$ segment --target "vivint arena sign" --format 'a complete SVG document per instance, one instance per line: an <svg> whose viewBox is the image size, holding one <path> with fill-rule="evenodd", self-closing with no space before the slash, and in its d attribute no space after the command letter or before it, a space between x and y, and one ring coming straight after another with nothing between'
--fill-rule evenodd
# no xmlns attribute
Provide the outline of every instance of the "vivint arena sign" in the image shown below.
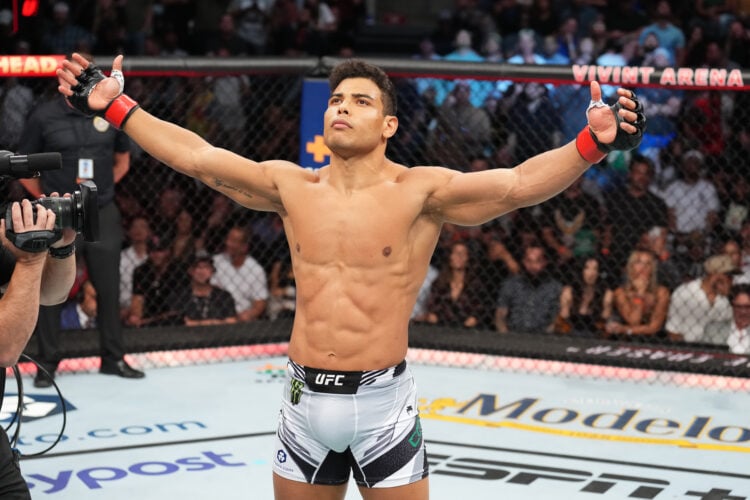
<svg viewBox="0 0 750 500"><path fill-rule="evenodd" d="M571 65L570 70L570 83L582 83L594 80L604 84L631 85L655 85L669 87L689 88L693 87L702 88L708 87L715 88L739 89L745 87L745 76L741 69L711 68L656 68L648 66L610 66L588 65ZM0 77L44 77L55 76L55 71L66 57L62 55L0 55ZM496 77L501 78L506 77L501 70ZM539 74L540 80L545 80L544 75Z"/></svg>

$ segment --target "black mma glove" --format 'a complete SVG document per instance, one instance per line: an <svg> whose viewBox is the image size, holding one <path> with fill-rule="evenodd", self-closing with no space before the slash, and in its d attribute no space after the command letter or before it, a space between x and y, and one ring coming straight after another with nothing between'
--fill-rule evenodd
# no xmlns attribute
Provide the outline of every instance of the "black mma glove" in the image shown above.
<svg viewBox="0 0 750 500"><path fill-rule="evenodd" d="M589 129L591 135L599 150L605 153L617 150L621 150L625 151L633 149L640 145L646 126L646 119L643 110L643 106L637 98L634 92L631 91L631 95L630 99L635 102L636 108L632 111L637 114L636 122L629 123L638 129L632 134L626 132L619 126L624 120L618 113L620 109L627 109L618 102L610 107L616 120L617 132L615 139L612 143L606 144L601 143L592 131Z"/></svg>
<svg viewBox="0 0 750 500"><path fill-rule="evenodd" d="M634 101L636 106L633 112L637 114L635 122L628 122L637 129L635 133L631 134L623 130L620 125L624 120L618 113L620 109L628 109L617 102L609 107L615 117L617 129L615 140L608 144L601 143L588 125L578 134L576 141L577 148L582 157L590 163L599 163L610 151L621 150L626 151L638 147L641 143L646 126L646 120L643 110L643 106L632 90L630 99ZM607 106L602 100L595 102L591 102L588 109Z"/></svg>
<svg viewBox="0 0 750 500"><path fill-rule="evenodd" d="M107 77L96 65L90 64L87 68L82 71L80 75L76 77L78 84L71 86L72 96L66 97L71 106L87 116L103 115L103 110L94 110L89 107L88 102L89 95L97 84Z"/></svg>
<svg viewBox="0 0 750 500"><path fill-rule="evenodd" d="M72 96L67 97L68 103L74 108L88 116L98 115L103 117L111 124L120 129L135 110L139 107L138 103L126 95L121 93L124 86L124 78L121 71L113 70L111 76L117 80L120 85L120 94L108 104L104 110L94 110L89 107L88 100L90 94L98 83L105 79L106 75L95 65L91 64L76 77L78 84L71 86Z"/></svg>

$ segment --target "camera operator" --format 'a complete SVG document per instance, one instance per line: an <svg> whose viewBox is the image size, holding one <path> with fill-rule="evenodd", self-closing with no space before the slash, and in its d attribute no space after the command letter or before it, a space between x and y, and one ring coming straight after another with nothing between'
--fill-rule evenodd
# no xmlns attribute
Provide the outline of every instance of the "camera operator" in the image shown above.
<svg viewBox="0 0 750 500"><path fill-rule="evenodd" d="M6 238L6 221L0 218L0 319L0 367L9 367L15 364L27 344L36 323L40 304L49 305L62 303L66 299L74 281L76 271L74 242L77 234L71 229L64 229L62 237L52 244L49 250L33 253L18 248ZM12 453L5 430L0 427L0 499L31 499L29 491ZM40 205L33 206L29 200L12 203L11 214L14 233L19 234L35 231L53 231L56 217L54 212ZM1 386L5 386L5 368L0 373ZM37 216L34 222L34 210Z"/></svg>
<svg viewBox="0 0 750 500"><path fill-rule="evenodd" d="M86 116L69 107L62 95L40 103L29 116L18 146L19 154L59 152L62 159L62 169L42 172L40 177L20 180L25 189L34 197L45 191L68 192L83 180L93 180L98 189L98 215L100 231L99 241L83 241L79 238L77 245L97 294L97 324L101 358L100 373L135 379L144 377L144 373L131 367L124 359L125 351L119 305L120 273L120 255L123 237L120 212L114 200L115 186L128 172L130 165L130 140L125 134L98 117ZM39 346L38 361L52 377L62 357L60 347L60 306L41 308L35 335ZM52 383L50 376L39 370L34 381L35 387L49 387Z"/></svg>

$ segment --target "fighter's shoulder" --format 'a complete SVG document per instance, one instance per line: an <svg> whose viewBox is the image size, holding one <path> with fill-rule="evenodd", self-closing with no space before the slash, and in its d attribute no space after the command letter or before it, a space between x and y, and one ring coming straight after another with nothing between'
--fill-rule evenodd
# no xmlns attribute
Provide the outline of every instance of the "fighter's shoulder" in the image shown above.
<svg viewBox="0 0 750 500"><path fill-rule="evenodd" d="M412 167L406 168L399 174L402 181L414 181L424 183L441 183L446 182L461 172L444 167L438 166L416 166Z"/></svg>
<svg viewBox="0 0 750 500"><path fill-rule="evenodd" d="M276 179L287 179L291 180L296 179L306 181L315 181L318 177L317 171L313 169L302 167L294 162L283 160L265 160L257 163Z"/></svg>

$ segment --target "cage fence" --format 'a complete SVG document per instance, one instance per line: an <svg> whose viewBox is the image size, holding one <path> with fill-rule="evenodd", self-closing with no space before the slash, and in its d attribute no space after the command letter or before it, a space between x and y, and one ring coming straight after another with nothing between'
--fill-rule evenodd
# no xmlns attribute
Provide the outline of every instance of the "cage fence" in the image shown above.
<svg viewBox="0 0 750 500"><path fill-rule="evenodd" d="M482 368L555 372L562 376L593 376L682 383L722 389L745 389L750 366L747 355L730 352L731 303L723 296L710 299L727 302L709 323L694 314L702 300L687 284L705 277L710 257L726 256L738 270L733 282L750 281L750 124L745 70L567 67L435 62L392 59L366 59L383 67L393 80L398 97L399 130L388 146L388 158L407 166L438 165L465 172L510 168L533 156L573 140L586 123L586 113L591 97L587 80L600 79L605 102L614 103L618 85L634 90L645 108L648 129L638 150L612 153L562 193L538 205L516 210L477 228L445 224L425 284L414 313L410 357L415 361ZM294 314L294 280L282 224L277 214L245 210L221 194L159 163L132 143L130 172L115 188L126 239L122 262L121 304L127 349L145 368L283 354ZM211 143L255 160L282 159L299 163L315 140L301 132L301 123L323 119L305 112L302 103L307 82L323 80L337 59L153 59L133 57L125 61L126 92L152 114L190 129ZM252 321L220 326L189 326L175 310L174 296L134 284L134 273L149 257L124 251L155 236L168 244L172 264L161 281L162 292L188 287L188 269L195 254L221 255L232 233L239 238L258 269L252 280L217 285L231 290L236 313L262 301L262 314ZM41 102L59 98L52 78L3 77L0 116L0 147L14 152L28 114ZM94 370L99 339L94 329L63 331L64 371ZM446 300L439 287L445 286L451 253L462 245L469 255L466 292L462 300ZM533 247L541 247L545 270L533 281L540 302L522 302L514 294ZM136 327L129 319L129 307L134 293L144 295L144 315L156 319ZM28 196L16 182L5 182L3 196L9 201ZM69 300L81 300L86 263L79 258L79 277ZM26 352L33 357L37 349L32 338ZM638 305L638 317L632 317L633 304Z"/></svg>

